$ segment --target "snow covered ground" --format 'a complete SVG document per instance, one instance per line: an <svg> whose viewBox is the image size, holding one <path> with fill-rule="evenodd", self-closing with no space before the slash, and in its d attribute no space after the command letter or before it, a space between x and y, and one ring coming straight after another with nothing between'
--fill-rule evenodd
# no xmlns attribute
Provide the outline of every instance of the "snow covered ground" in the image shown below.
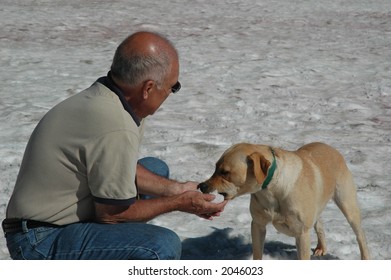
<svg viewBox="0 0 391 280"><path fill-rule="evenodd" d="M225 149L235 143L244 141L295 149L306 143L319 140L333 145L343 153L356 179L364 229L373 260L391 259L391 108L391 1L387 0L246 0L186 0L162 1L44 0L1 0L0 7L0 219L4 218L6 206L13 187L27 141L34 127L45 112L60 101L87 87L108 71L116 46L130 33L146 29L164 33L174 42L180 53L182 90L176 95L172 95L149 122L142 154L161 157L170 164L172 177L181 180L203 181L211 175L216 161ZM229 203L221 217L208 221L184 213L169 213L151 222L172 229L183 239L183 259L251 259L249 196L243 196ZM359 259L359 251L353 232L335 205L330 203L323 215L329 252L323 259ZM293 238L277 233L271 225L268 229L265 251L265 259L295 259L297 254ZM0 235L0 259L9 259L4 237ZM313 247L317 244L314 235Z"/></svg>

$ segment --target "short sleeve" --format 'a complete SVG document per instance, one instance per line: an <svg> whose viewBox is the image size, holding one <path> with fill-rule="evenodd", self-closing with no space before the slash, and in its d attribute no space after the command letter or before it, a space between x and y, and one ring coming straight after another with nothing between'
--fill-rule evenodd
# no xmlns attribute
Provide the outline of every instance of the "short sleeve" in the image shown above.
<svg viewBox="0 0 391 280"><path fill-rule="evenodd" d="M137 188L135 183L137 162L139 147L139 138L135 133L125 130L121 131L111 132L99 138L88 148L87 159L88 184L92 195L97 203L112 204L129 205L133 203L137 196Z"/></svg>

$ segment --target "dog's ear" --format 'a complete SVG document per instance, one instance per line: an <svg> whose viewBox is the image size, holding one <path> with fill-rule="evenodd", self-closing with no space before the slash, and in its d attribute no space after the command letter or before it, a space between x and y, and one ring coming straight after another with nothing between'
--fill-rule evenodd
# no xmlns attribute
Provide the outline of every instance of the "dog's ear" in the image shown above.
<svg viewBox="0 0 391 280"><path fill-rule="evenodd" d="M267 175L268 170L271 164L263 155L257 152L254 153L248 156L248 161L250 164L250 166L252 166L255 177L258 183L262 183L266 177Z"/></svg>

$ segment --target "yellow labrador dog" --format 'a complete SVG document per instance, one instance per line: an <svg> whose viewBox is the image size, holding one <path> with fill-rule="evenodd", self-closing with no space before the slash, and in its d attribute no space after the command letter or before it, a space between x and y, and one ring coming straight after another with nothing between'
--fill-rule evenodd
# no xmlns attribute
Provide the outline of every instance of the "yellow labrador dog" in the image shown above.
<svg viewBox="0 0 391 280"><path fill-rule="evenodd" d="M216 169L211 178L199 185L200 190L205 193L212 192L216 190L228 200L244 194L251 193L250 211L252 216L252 223L251 227L253 254L254 259L262 259L266 232L266 225L271 221L277 230L296 239L298 259L310 259L311 251L310 229L314 226L318 239L318 243L313 255L321 256L326 253L325 237L320 215L331 197L345 216L356 235L362 259L369 259L369 253L361 223L360 211L357 203L356 188L351 174L341 154L333 148L323 143L313 143L306 145L295 151L288 151L267 146L244 143L239 143L226 150L216 164Z"/></svg>

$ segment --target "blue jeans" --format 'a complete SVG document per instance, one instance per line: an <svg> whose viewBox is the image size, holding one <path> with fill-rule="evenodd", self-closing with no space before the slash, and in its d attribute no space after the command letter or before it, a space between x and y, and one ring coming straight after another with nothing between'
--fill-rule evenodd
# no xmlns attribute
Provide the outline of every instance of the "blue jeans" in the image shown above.
<svg viewBox="0 0 391 280"><path fill-rule="evenodd" d="M6 234L7 245L12 259L34 259L38 260L53 259L72 259L109 260L127 260L132 259L137 260L179 259L181 254L181 243L179 237L172 231L168 229L148 224L141 223L102 224L89 222L72 224L61 227L41 227L30 229L26 228L26 223L22 221L23 225L23 231L18 233ZM138 162L151 171L162 176L168 177L169 173L168 166L163 162L155 158L144 158Z"/></svg>

